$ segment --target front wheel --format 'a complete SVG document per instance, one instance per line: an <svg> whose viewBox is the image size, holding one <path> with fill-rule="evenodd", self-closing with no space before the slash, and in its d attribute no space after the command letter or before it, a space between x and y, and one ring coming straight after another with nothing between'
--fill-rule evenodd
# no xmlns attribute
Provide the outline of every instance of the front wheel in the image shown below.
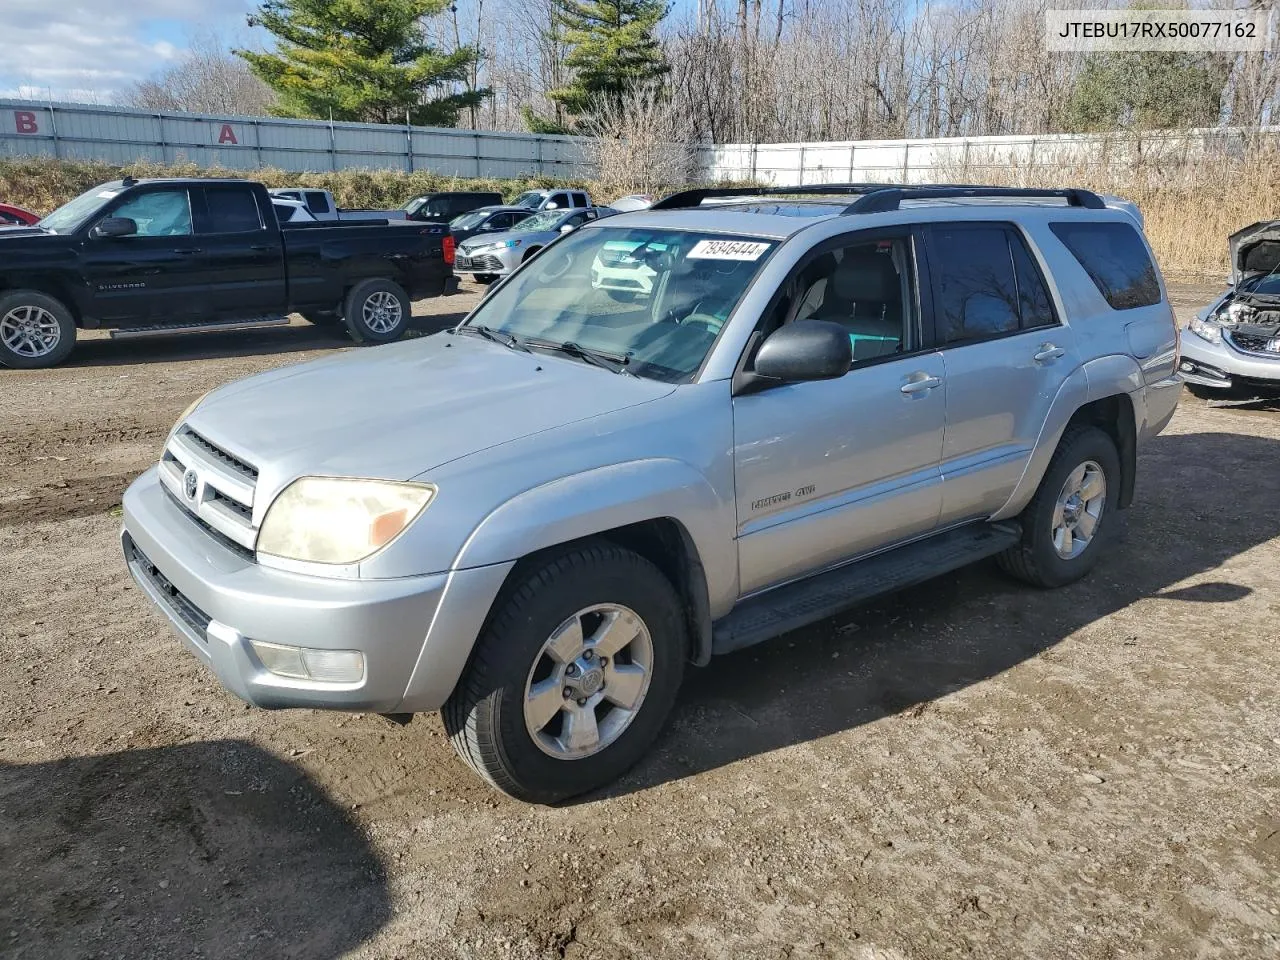
<svg viewBox="0 0 1280 960"><path fill-rule="evenodd" d="M0 365L18 369L35 369L55 366L65 360L75 345L76 329L73 317L65 305L57 299L35 290L17 290L0 297Z"/></svg>
<svg viewBox="0 0 1280 960"><path fill-rule="evenodd" d="M477 284L484 285L489 285L495 282L499 277L495 274L475 274L474 279Z"/></svg>
<svg viewBox="0 0 1280 960"><path fill-rule="evenodd" d="M1100 559L1112 529L1115 506L1120 489L1121 475L1119 456L1112 438L1096 426L1073 427L1064 434L1034 497L1021 516L1023 539L998 557L1001 568L1014 577L1039 587L1064 586L1085 576Z"/></svg>
<svg viewBox="0 0 1280 960"><path fill-rule="evenodd" d="M404 289L392 281L384 279L369 279L357 284L347 296L344 311L344 321L350 335L355 342L377 344L391 342L400 338L408 328L411 312L411 303Z"/></svg>
<svg viewBox="0 0 1280 960"><path fill-rule="evenodd" d="M641 758L658 734L676 699L686 656L686 634L678 594L666 578L649 560L606 541L595 541L551 554L517 569L499 597L462 677L441 715L456 751L475 771L503 792L522 800L549 803L584 793L613 781Z"/></svg>

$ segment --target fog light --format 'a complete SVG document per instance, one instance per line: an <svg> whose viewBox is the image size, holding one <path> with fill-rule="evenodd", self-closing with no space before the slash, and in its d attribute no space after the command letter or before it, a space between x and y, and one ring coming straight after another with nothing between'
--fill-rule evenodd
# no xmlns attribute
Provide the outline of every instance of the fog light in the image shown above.
<svg viewBox="0 0 1280 960"><path fill-rule="evenodd" d="M276 675L290 678L339 683L355 683L361 681L364 675L364 657L360 651L307 648L249 640L253 650L266 669Z"/></svg>

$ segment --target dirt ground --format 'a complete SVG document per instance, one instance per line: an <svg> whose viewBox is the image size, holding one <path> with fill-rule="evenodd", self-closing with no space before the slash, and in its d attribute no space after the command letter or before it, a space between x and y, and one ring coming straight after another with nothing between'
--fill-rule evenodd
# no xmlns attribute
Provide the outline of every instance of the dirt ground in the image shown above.
<svg viewBox="0 0 1280 960"><path fill-rule="evenodd" d="M516 804L482 786L455 758L434 715L400 727L378 716L250 710L222 690L131 586L117 547L119 498L126 483L157 458L168 427L192 398L226 380L349 347L343 337L300 323L285 329L147 341L86 340L69 366L45 372L0 371L0 956L24 960L91 957L508 958L936 958L1280 957L1280 404L1209 405L1186 396L1172 425L1141 457L1138 497L1117 548L1085 582L1057 592L1035 592L980 566L714 663L689 678L671 724L651 756L609 792L554 809ZM474 294L421 305L428 331L468 308ZM1178 286L1180 312L1206 302L1211 288Z"/></svg>

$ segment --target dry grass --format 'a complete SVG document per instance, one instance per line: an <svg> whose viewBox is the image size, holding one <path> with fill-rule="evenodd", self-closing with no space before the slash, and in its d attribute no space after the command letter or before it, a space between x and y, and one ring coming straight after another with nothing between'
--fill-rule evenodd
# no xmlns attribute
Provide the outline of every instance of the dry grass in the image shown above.
<svg viewBox="0 0 1280 960"><path fill-rule="evenodd" d="M1048 165L991 164L980 157L946 170L943 180L1013 186L1077 186L1124 197L1136 203L1144 215L1147 235L1166 275L1190 279L1208 277L1219 279L1229 270L1226 238L1233 232L1256 221L1280 218L1280 150L1273 143L1235 144L1233 148L1195 151L1161 149L1159 144L1120 139L1099 148L1099 155L1087 162L1078 161Z"/></svg>

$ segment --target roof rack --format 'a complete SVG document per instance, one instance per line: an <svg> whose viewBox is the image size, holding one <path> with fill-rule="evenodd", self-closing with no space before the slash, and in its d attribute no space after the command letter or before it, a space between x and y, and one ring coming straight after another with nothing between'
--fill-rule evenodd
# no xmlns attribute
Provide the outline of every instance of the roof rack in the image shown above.
<svg viewBox="0 0 1280 960"><path fill-rule="evenodd" d="M918 186L882 188L867 193L844 209L844 215L888 212L897 211L904 200L968 198L1021 199L1057 198L1066 200L1067 205L1092 209L1105 209L1105 202L1094 192L1078 188L1050 189L937 185L922 185Z"/></svg>
<svg viewBox="0 0 1280 960"><path fill-rule="evenodd" d="M966 198L1064 198L1068 205L1103 210L1106 205L1099 196L1091 191L1076 188L1060 189L1013 188L977 185L937 184L837 183L781 187L701 188L677 192L651 205L650 210L665 210L697 207L706 200L716 198L823 195L860 195L858 199L844 209L843 214L859 214L897 211L903 200Z"/></svg>

